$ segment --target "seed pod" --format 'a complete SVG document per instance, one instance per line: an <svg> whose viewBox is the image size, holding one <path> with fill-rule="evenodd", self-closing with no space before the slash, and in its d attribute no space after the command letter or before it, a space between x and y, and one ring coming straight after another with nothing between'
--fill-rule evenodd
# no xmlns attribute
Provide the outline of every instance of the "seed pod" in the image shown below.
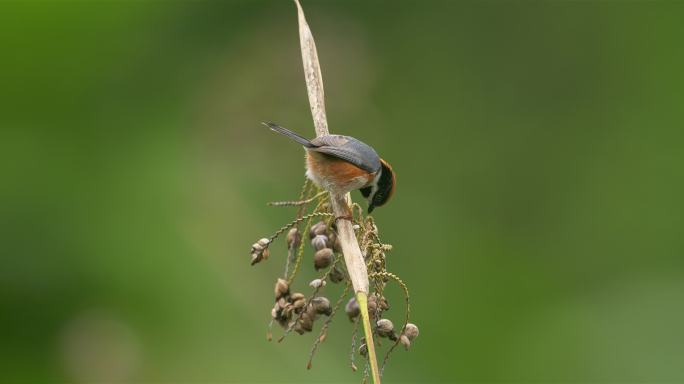
<svg viewBox="0 0 684 384"><path fill-rule="evenodd" d="M377 313L378 307L377 301L377 297L375 294L371 294L373 295L368 296L367 302L367 306L370 318L374 319Z"/></svg>
<svg viewBox="0 0 684 384"><path fill-rule="evenodd" d="M351 322L355 318L359 316L360 312L360 308L358 304L358 303L354 297L352 297L348 302L345 307L345 311L347 314Z"/></svg>
<svg viewBox="0 0 684 384"><path fill-rule="evenodd" d="M407 323L405 328L402 334L407 336L409 340L413 340L419 335L419 331L418 327L414 324L410 323Z"/></svg>
<svg viewBox="0 0 684 384"><path fill-rule="evenodd" d="M327 316L330 316L332 312L330 301L325 297L316 297L311 300L310 304L316 314L323 314Z"/></svg>
<svg viewBox="0 0 684 384"><path fill-rule="evenodd" d="M299 319L295 325L294 330L300 335L305 333L306 332L311 332L313 328L313 317L312 317L307 313L309 312L306 312L302 314L302 315Z"/></svg>
<svg viewBox="0 0 684 384"><path fill-rule="evenodd" d="M292 306L293 306L293 310L297 313L301 312L301 310L306 304L306 300L304 299L298 299L300 300L293 301Z"/></svg>
<svg viewBox="0 0 684 384"><path fill-rule="evenodd" d="M318 288L323 287L326 285L326 281L321 279L314 279L308 284L313 288Z"/></svg>
<svg viewBox="0 0 684 384"><path fill-rule="evenodd" d="M293 302L294 301L302 299L305 299L305 295L301 293L297 292L290 294L290 298Z"/></svg>
<svg viewBox="0 0 684 384"><path fill-rule="evenodd" d="M314 258L314 265L316 270L320 270L320 269L328 267L332 263L333 259L333 251L328 248L323 248L315 253Z"/></svg>
<svg viewBox="0 0 684 384"><path fill-rule="evenodd" d="M388 337L392 334L393 334L394 327L392 322L388 319L381 319L377 321L376 326L377 326L376 330L378 334L382 337Z"/></svg>
<svg viewBox="0 0 684 384"><path fill-rule="evenodd" d="M410 348L411 344L411 343L408 337L404 334L403 333L400 337L400 342L405 348L407 350Z"/></svg>
<svg viewBox="0 0 684 384"><path fill-rule="evenodd" d="M286 280L278 278L276 282L274 292L275 290L275 299L277 300L283 297L285 297L289 295L289 286Z"/></svg>
<svg viewBox="0 0 684 384"><path fill-rule="evenodd" d="M301 243L301 235L296 227L294 227L288 232L287 237L287 243L288 249L291 249L298 248Z"/></svg>
<svg viewBox="0 0 684 384"><path fill-rule="evenodd" d="M283 309L290 303L283 297L281 297L281 298L277 300L276 304L282 309Z"/></svg>
<svg viewBox="0 0 684 384"><path fill-rule="evenodd" d="M282 313L283 316L289 319L292 315L292 313L295 309L295 308L292 303L287 303L285 307L283 308Z"/></svg>
<svg viewBox="0 0 684 384"><path fill-rule="evenodd" d="M366 344L364 343L360 345L358 350L360 355L366 357L368 352L368 349Z"/></svg>
<svg viewBox="0 0 684 384"><path fill-rule="evenodd" d="M335 236L332 246L333 250L338 253L342 253L343 251L341 242L338 236Z"/></svg>
<svg viewBox="0 0 684 384"><path fill-rule="evenodd" d="M328 248L328 237L325 235L316 235L311 241L311 243L314 249L318 251L319 250L326 248Z"/></svg>
<svg viewBox="0 0 684 384"><path fill-rule="evenodd" d="M382 296L378 301L378 305L381 311L389 310L390 306L388 302L384 296Z"/></svg>
<svg viewBox="0 0 684 384"><path fill-rule="evenodd" d="M271 312L272 317L283 327L286 327L288 322L288 317L285 316L283 309L277 302Z"/></svg>
<svg viewBox="0 0 684 384"><path fill-rule="evenodd" d="M328 238L327 247L333 249L335 252L342 253L341 246L341 244L338 237L336 233L332 231L329 231L328 236L327 234Z"/></svg>
<svg viewBox="0 0 684 384"><path fill-rule="evenodd" d="M270 240L266 238L262 238L252 245L251 252L252 261L251 259L251 265L254 265L264 259L267 259L269 255L269 251L268 246L270 244Z"/></svg>
<svg viewBox="0 0 684 384"><path fill-rule="evenodd" d="M320 235L325 235L327 231L327 224L323 221L321 220L310 227L309 236L312 240L315 236Z"/></svg>
<svg viewBox="0 0 684 384"><path fill-rule="evenodd" d="M338 283L344 280L345 276L343 272L336 266L331 271L329 275L330 280L334 283Z"/></svg>

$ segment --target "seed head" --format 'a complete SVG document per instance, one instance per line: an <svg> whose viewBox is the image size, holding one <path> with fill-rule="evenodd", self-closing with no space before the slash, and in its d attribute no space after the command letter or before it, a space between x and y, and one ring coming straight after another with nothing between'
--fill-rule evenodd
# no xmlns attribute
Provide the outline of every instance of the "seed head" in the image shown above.
<svg viewBox="0 0 684 384"><path fill-rule="evenodd" d="M323 287L326 285L326 281L321 279L313 279L309 284L311 287L316 289L317 288Z"/></svg>

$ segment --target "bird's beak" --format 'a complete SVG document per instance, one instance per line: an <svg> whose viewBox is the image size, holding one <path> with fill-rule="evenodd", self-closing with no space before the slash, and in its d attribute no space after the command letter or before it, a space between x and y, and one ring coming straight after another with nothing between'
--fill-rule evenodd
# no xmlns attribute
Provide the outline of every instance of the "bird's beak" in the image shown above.
<svg viewBox="0 0 684 384"><path fill-rule="evenodd" d="M371 202L368 207L368 214L370 214L374 209L375 207Z"/></svg>

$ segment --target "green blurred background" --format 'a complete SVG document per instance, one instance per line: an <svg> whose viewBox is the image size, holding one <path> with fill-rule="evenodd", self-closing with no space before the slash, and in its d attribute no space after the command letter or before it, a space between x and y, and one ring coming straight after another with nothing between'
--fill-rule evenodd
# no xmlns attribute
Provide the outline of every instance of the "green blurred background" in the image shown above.
<svg viewBox="0 0 684 384"><path fill-rule="evenodd" d="M387 382L684 382L684 130L684 4L676 2L593 2L303 1L321 58L331 130L370 142L396 168L399 189L393 201L375 214L384 240L395 245L388 266L409 284L420 335L409 352L396 351L384 375ZM361 376L348 368L351 325L342 316L335 321L309 372L305 368L313 335L294 335L281 344L265 341L275 278L283 269L284 245L275 244L269 261L250 268L248 246L292 218L293 210L265 207L265 201L297 198L303 177L302 149L258 125L269 119L310 136L313 132L301 67L295 8L290 1L136 1L58 2L4 2L0 7L1 197L2 261L0 268L0 378L3 383L92 382L357 382ZM398 289L393 289L389 317L399 323L404 312ZM298 290L315 274L307 262Z"/></svg>

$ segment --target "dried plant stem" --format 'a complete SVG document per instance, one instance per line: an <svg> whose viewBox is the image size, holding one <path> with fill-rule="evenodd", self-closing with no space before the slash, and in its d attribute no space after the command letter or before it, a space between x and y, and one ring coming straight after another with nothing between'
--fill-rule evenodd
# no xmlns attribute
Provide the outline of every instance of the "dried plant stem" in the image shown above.
<svg viewBox="0 0 684 384"><path fill-rule="evenodd" d="M369 289L368 273L352 224L349 220L338 220L337 224L338 234L348 272L361 310L368 349L368 356L374 384L380 384L380 379L367 306L367 297ZM309 100L317 136L323 136L329 134L324 102L324 92L321 71L314 39L307 22L302 8L298 0L294 0L298 9L299 33L303 65ZM349 216L350 210L351 198L349 194L343 195L330 195L331 206L336 217Z"/></svg>

